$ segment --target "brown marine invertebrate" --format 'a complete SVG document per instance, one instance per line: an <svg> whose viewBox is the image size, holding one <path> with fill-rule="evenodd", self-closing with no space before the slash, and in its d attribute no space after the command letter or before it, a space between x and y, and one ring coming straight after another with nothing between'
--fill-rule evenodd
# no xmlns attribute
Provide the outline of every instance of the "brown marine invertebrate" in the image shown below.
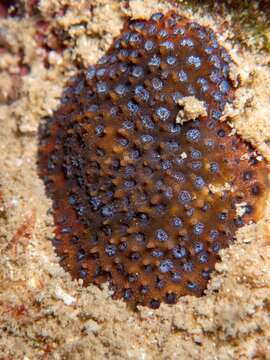
<svg viewBox="0 0 270 360"><path fill-rule="evenodd" d="M229 134L231 130L227 124L218 122L226 102L232 100L233 92L228 76L228 65L231 60L224 48L220 47L212 31L171 12L165 16L155 13L149 21L127 21L122 32L97 66L92 66L72 80L65 92L60 109L42 126L39 155L39 171L45 182L48 195L52 198L56 230L54 242L62 263L71 273L74 278L82 278L85 284L109 281L116 298L123 298L132 304L142 304L157 308L161 301L174 304L179 296L189 294L202 295L221 248L227 247L233 240L237 228L260 217L264 204L268 174L265 162L257 160L253 150L237 136ZM194 96L204 103L208 115L180 125L175 122L179 109L178 100L185 96ZM236 210L239 203L243 205L240 212Z"/></svg>

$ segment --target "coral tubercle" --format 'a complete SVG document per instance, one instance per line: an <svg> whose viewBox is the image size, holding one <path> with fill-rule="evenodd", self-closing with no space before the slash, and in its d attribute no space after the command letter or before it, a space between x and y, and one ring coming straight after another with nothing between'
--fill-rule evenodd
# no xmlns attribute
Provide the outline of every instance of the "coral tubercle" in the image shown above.
<svg viewBox="0 0 270 360"><path fill-rule="evenodd" d="M56 228L53 242L63 265L74 277L83 279L85 285L109 282L116 298L122 298L134 306L139 304L157 308L162 301L172 305L182 295L202 295L206 287L210 274L219 258L219 250L228 246L234 239L236 230L245 224L259 219L263 210L268 186L268 171L264 160L258 161L255 151L237 136L231 134L230 126L219 121L226 102L232 101L234 92L228 74L231 60L226 50L219 45L214 32L173 12L164 15L156 12L149 20L127 20L121 33L97 65L91 66L70 81L65 91L60 108L40 129L39 172L45 183L47 192L52 199ZM195 119L179 124L175 120L180 110L179 101L185 97L194 97L203 103L206 111ZM237 204L245 202L245 208L238 216Z"/></svg>

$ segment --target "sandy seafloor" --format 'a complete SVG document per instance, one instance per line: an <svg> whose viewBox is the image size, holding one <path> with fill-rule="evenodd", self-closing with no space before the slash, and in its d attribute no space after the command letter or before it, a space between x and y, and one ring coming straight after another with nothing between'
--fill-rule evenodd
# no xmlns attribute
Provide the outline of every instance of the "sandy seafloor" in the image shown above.
<svg viewBox="0 0 270 360"><path fill-rule="evenodd" d="M65 82L80 67L95 63L111 44L113 37L119 33L125 15L149 17L152 12L173 6L171 2L148 0L119 1L107 0L40 0L23 2L25 9L17 9L17 17L6 17L4 7L0 8L0 230L0 360L19 359L134 359L138 360L167 359L239 360L250 359L270 359L270 208L267 203L264 217L256 224L246 226L238 232L235 244L221 253L222 260L216 267L205 295L201 298L183 297L175 306L163 305L157 311L142 307L136 312L130 310L123 301L112 300L106 285L102 290L92 286L84 288L60 267L50 240L53 234L53 224L50 210L51 202L45 195L43 183L37 175L36 162L38 125L42 117L52 114L58 105ZM265 10L252 9L251 26L244 18L246 13L240 11L240 5L226 11L220 4L209 7L174 1L177 11L204 24L209 24L218 32L220 41L229 49L236 63L233 74L238 73L241 85L233 108L227 110L223 120L231 123L232 129L259 149L266 159L270 160L270 57L269 52L270 30L267 26Z"/></svg>

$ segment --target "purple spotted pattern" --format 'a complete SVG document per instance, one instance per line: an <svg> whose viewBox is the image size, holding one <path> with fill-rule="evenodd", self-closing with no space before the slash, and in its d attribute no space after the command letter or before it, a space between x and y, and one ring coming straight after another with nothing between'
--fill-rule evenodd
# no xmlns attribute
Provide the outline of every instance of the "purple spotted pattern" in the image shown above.
<svg viewBox="0 0 270 360"><path fill-rule="evenodd" d="M82 278L85 285L92 283L99 285L107 281L114 292L114 298L122 298L132 305L142 304L156 309L163 301L169 304L175 303L180 296L187 295L202 296L210 274L219 258L219 250L229 245L233 240L237 229L250 221L256 221L261 215L266 195L267 173L265 161L258 162L252 154L253 149L236 136L229 136L230 129L226 124L218 122L226 102L233 100L233 91L228 75L230 58L226 50L219 45L213 31L170 11L167 15L156 13L148 20L126 21L123 30L97 65L91 66L70 81L64 93L60 109L40 127L39 172L44 181L48 196L53 200L53 211L56 227L53 242L63 266L76 278ZM208 115L180 125L175 122L180 108L177 101L183 97L193 95L204 103ZM245 201L246 206L240 217L236 211L236 204ZM213 187L220 187L226 183L234 190L213 191ZM251 156L241 158L246 153Z"/></svg>

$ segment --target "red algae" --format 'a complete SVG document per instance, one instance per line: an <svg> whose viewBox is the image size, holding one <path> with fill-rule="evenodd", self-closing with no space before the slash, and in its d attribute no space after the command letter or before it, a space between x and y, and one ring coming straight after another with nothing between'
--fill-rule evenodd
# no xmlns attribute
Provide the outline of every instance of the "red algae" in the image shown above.
<svg viewBox="0 0 270 360"><path fill-rule="evenodd" d="M268 173L265 161L249 145L232 133L228 124L219 122L225 104L233 100L233 88L229 78L230 57L225 49L219 45L213 31L170 11L167 15L156 13L148 20L127 20L121 33L98 64L90 67L71 79L64 93L60 107L51 118L46 120L40 127L39 172L44 181L48 195L53 200L53 211L56 227L53 242L62 264L74 277L83 279L85 285L92 283L99 285L108 281L114 292L114 298L122 298L132 305L146 305L156 309L162 301L172 305L180 296L189 295L201 296L205 290L210 274L219 258L219 250L232 244L237 229L261 217L267 193ZM203 102L207 115L180 125L176 123L180 99L191 95Z"/></svg>

